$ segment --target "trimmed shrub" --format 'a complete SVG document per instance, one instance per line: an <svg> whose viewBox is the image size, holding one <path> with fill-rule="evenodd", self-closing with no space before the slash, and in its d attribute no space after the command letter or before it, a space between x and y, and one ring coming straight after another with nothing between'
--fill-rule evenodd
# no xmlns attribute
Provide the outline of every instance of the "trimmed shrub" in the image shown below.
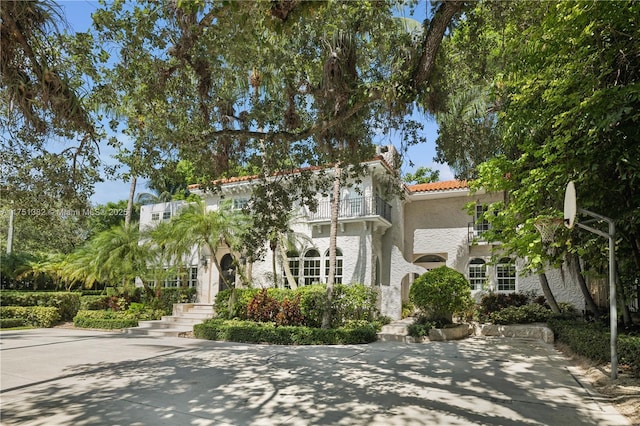
<svg viewBox="0 0 640 426"><path fill-rule="evenodd" d="M556 341L564 343L571 348L571 350L580 355L591 359L597 362L610 362L610 331L597 323L589 323L577 321L553 319L548 321L548 325L554 333ZM633 373L640 378L640 336L618 335L618 353L619 363L628 365Z"/></svg>
<svg viewBox="0 0 640 426"><path fill-rule="evenodd" d="M471 296L470 286L468 280L460 273L446 266L441 266L423 274L415 280L410 289L409 296L411 302L426 315L428 319L437 321L443 323L450 323L454 314L463 313L471 306L473 302Z"/></svg>
<svg viewBox="0 0 640 426"><path fill-rule="evenodd" d="M536 303L519 306L512 306L504 308L496 312L492 312L489 317L492 323L501 325L510 324L519 324L541 322L545 322L553 316L552 310Z"/></svg>
<svg viewBox="0 0 640 426"><path fill-rule="evenodd" d="M370 324L353 328L319 329L320 328L285 326L279 327L272 323L260 323L245 321L214 319L194 326L194 337L211 340L219 340L250 343L267 343L287 345L338 344L354 344L369 343L377 340L376 327Z"/></svg>
<svg viewBox="0 0 640 426"><path fill-rule="evenodd" d="M37 327L49 328L56 324L61 319L58 308L54 307L36 306L0 306L0 318L19 318L23 323L23 325Z"/></svg>
<svg viewBox="0 0 640 426"><path fill-rule="evenodd" d="M25 326L25 320L21 318L0 318L0 329L8 328L21 327Z"/></svg>
<svg viewBox="0 0 640 426"><path fill-rule="evenodd" d="M58 309L61 319L66 321L72 319L76 314L80 307L80 299L81 293L77 292L30 292L0 291L1 304L4 306L35 306L54 307Z"/></svg>
<svg viewBox="0 0 640 426"><path fill-rule="evenodd" d="M113 311L109 310L101 311L95 311L87 310L85 311L79 311L73 320L75 326L81 328L117 329L130 327L134 327L138 325L138 320L135 316L135 314L125 311Z"/></svg>

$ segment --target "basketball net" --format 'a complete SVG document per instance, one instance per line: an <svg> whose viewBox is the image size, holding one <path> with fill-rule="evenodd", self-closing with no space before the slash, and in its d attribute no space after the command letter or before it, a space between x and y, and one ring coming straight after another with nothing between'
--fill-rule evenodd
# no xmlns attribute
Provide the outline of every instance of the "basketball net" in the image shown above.
<svg viewBox="0 0 640 426"><path fill-rule="evenodd" d="M563 224L563 219L559 218L540 218L535 221L534 225L541 235L541 239L543 243L550 243L554 240L554 236L556 231L559 226Z"/></svg>

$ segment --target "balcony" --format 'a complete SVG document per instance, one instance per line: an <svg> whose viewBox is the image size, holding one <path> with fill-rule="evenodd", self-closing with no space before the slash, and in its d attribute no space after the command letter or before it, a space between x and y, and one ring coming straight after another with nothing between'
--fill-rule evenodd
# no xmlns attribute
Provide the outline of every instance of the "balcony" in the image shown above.
<svg viewBox="0 0 640 426"><path fill-rule="evenodd" d="M377 196L366 196L368 197L347 198L340 201L338 216L339 222L373 221L377 221L386 227L391 226L391 205L387 203L381 198ZM309 223L316 224L328 223L331 219L331 201L320 201L316 212L307 212Z"/></svg>

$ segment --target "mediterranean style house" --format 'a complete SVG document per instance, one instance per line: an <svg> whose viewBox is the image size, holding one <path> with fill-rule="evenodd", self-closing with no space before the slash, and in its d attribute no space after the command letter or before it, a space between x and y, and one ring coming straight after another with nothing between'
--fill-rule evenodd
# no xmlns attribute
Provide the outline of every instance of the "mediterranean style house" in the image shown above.
<svg viewBox="0 0 640 426"><path fill-rule="evenodd" d="M407 186L396 179L397 190L389 192L390 177L398 175L395 169L397 154L393 146L378 147L377 157L364 164L367 172L354 185L344 185L341 192L337 241L336 282L365 284L378 290L379 312L394 319L400 319L402 302L408 300L409 288L416 277L438 266L446 265L464 274L469 279L473 295L478 297L485 292L531 292L542 295L538 277L521 274L522 260L506 256L491 263L493 244L482 239L489 224L478 219L487 204L501 199L503 194L471 193L467 182L456 180ZM287 252L288 270L299 286L326 282L329 267L330 197L318 194L318 208L314 213L302 206L296 216L302 218L291 224L294 232L306 236L299 250ZM210 260L211 254L194 249L191 257L185 261L189 271L187 284L169 280L166 286L187 285L197 288L198 303L212 303L219 290L225 289L224 282ZM215 209L225 200L231 200L236 208L241 208L248 202L257 178L242 177L223 181L217 193L205 193L194 186L189 189L203 197L208 208ZM577 310L584 310L585 303L577 284L567 271L547 270L547 276L557 301L571 303ZM178 214L182 201L141 206L140 225L144 229ZM274 285L271 259L253 262L245 268L254 287L264 287ZM236 280L233 259L228 249L222 248L216 255L226 276ZM286 285L284 266L281 259L277 264L277 275L281 277L282 285ZM465 206L475 201L475 213L470 215Z"/></svg>

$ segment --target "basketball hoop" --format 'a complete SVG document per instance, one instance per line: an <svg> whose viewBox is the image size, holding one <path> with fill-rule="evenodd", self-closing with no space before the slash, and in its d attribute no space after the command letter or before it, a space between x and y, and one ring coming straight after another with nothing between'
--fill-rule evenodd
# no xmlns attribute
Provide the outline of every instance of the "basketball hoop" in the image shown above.
<svg viewBox="0 0 640 426"><path fill-rule="evenodd" d="M535 220L534 225L541 235L541 239L543 243L550 243L554 240L554 236L556 231L558 227L562 225L564 222L562 218L553 218L543 217Z"/></svg>

